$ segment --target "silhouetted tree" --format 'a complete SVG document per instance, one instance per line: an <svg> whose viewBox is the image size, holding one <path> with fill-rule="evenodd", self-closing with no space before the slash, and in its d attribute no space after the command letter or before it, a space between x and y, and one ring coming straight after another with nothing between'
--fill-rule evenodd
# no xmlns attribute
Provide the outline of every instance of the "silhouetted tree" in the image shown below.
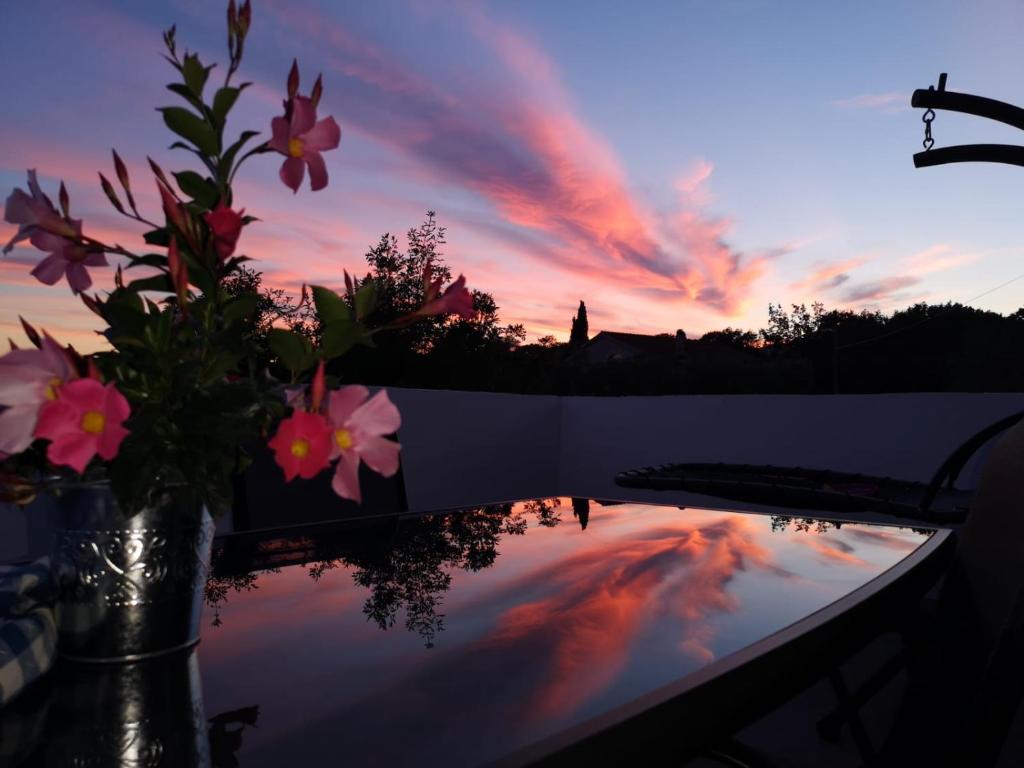
<svg viewBox="0 0 1024 768"><path fill-rule="evenodd" d="M589 329L586 306L581 299L577 313L572 320L569 344L572 348L581 346L587 342L589 338Z"/></svg>
<svg viewBox="0 0 1024 768"><path fill-rule="evenodd" d="M708 332L702 335L700 340L739 349L750 349L755 347L759 337L757 333L728 327L722 330Z"/></svg>
<svg viewBox="0 0 1024 768"><path fill-rule="evenodd" d="M590 500L586 498L582 498L572 497L573 515L579 522L582 530L586 530L589 521L590 505Z"/></svg>

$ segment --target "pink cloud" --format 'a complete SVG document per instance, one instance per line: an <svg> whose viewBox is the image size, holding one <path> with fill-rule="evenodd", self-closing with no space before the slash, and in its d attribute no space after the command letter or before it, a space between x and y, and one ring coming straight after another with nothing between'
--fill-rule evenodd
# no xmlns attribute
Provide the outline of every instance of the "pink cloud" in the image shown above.
<svg viewBox="0 0 1024 768"><path fill-rule="evenodd" d="M824 292L835 288L847 282L850 278L849 271L866 263L869 259L861 257L830 264L822 264L813 269L808 276L790 286L793 290L803 292Z"/></svg>
<svg viewBox="0 0 1024 768"><path fill-rule="evenodd" d="M698 206L703 206L708 204L713 200L708 185L715 166L709 161L701 159L695 162L688 171L677 179L675 183L675 188L680 195L683 203Z"/></svg>
<svg viewBox="0 0 1024 768"><path fill-rule="evenodd" d="M854 554L854 547L838 539L833 539L816 535L802 534L797 534L792 537L793 541L811 549L817 554L820 561L826 564L836 564L844 566L855 566L862 567L870 564L866 561Z"/></svg>
<svg viewBox="0 0 1024 768"><path fill-rule="evenodd" d="M869 93L832 101L833 106L848 109L858 109L879 110L891 113L910 109L910 99L908 93L898 92L888 92L884 93Z"/></svg>
<svg viewBox="0 0 1024 768"><path fill-rule="evenodd" d="M574 112L552 61L526 38L509 27L496 24L471 7L461 7L469 28L506 73L507 83L460 88L436 85L329 19L296 9L275 9L281 24L331 48L330 66L343 80L332 79L328 95L342 104L358 103L360 108L343 116L363 133L402 151L418 165L430 167L438 178L474 192L491 205L505 222L542 237L548 246L532 256L576 273L590 274L623 290L656 297L663 303L697 302L721 312L736 312L753 283L764 271L764 260L739 253L727 245L728 221L707 218L687 208L665 227L664 217L634 194L612 148Z"/></svg>
<svg viewBox="0 0 1024 768"><path fill-rule="evenodd" d="M908 270L918 276L944 271L978 261L981 257L980 253L964 252L957 252L953 245L939 243L914 254L906 259L905 263Z"/></svg>

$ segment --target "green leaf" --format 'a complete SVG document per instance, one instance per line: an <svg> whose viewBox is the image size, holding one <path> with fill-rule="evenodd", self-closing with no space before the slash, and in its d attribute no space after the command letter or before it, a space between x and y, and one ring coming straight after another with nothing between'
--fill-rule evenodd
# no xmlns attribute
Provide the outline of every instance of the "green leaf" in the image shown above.
<svg viewBox="0 0 1024 768"><path fill-rule="evenodd" d="M314 361L311 346L307 339L297 333L287 330L273 327L268 333L268 343L271 349L279 358L284 365L296 374L310 367Z"/></svg>
<svg viewBox="0 0 1024 768"><path fill-rule="evenodd" d="M361 320L369 315L373 310L376 305L376 284L373 280L368 280L356 291L355 300L356 318Z"/></svg>
<svg viewBox="0 0 1024 768"><path fill-rule="evenodd" d="M203 67L196 54L187 54L184 58L182 69L182 74L186 85L191 93L201 100L202 92L209 73L208 69Z"/></svg>
<svg viewBox="0 0 1024 768"><path fill-rule="evenodd" d="M172 83L165 86L172 92L180 96L198 109L202 109L203 105L202 101L194 96L190 89L185 85L181 83Z"/></svg>
<svg viewBox="0 0 1024 768"><path fill-rule="evenodd" d="M256 309L259 301L259 295L255 293L245 293L237 296L231 299L224 307L223 314L225 325L229 325L237 320L251 316Z"/></svg>
<svg viewBox="0 0 1024 768"><path fill-rule="evenodd" d="M242 89L228 86L220 88L216 93L213 100L212 113L214 117L215 125L222 129L225 123L227 115L234 104Z"/></svg>
<svg viewBox="0 0 1024 768"><path fill-rule="evenodd" d="M193 144L203 153L210 156L217 154L219 149L217 137L210 125L201 118L186 109L178 107L167 107L159 109L163 116L164 122L170 130Z"/></svg>
<svg viewBox="0 0 1024 768"><path fill-rule="evenodd" d="M173 173L179 187L183 192L194 200L196 204L203 208L211 209L216 205L219 195L216 185L208 179L204 179L201 175L193 171L182 171Z"/></svg>
<svg viewBox="0 0 1024 768"><path fill-rule="evenodd" d="M174 288L167 274L162 273L145 278L138 279L133 281L126 286L128 290L137 292L148 291L154 291L170 293L174 293Z"/></svg>
<svg viewBox="0 0 1024 768"><path fill-rule="evenodd" d="M244 131L240 134L240 138L224 152L221 159L219 168L220 176L227 177L231 170L235 158L237 154L248 141L260 133L256 131Z"/></svg>
<svg viewBox="0 0 1024 768"><path fill-rule="evenodd" d="M169 247L170 241L170 236L167 228L160 228L148 232L144 234L143 238L146 243L150 245L165 247Z"/></svg>
<svg viewBox="0 0 1024 768"><path fill-rule="evenodd" d="M372 346L372 342L365 327L358 323L349 319L338 319L326 325L323 330L321 344L324 353L329 360L345 354L356 344Z"/></svg>
<svg viewBox="0 0 1024 768"><path fill-rule="evenodd" d="M351 316L349 308L345 301L333 291L327 288L313 285L312 292L318 316L322 323L327 324L338 319L348 320Z"/></svg>
<svg viewBox="0 0 1024 768"><path fill-rule="evenodd" d="M165 266L167 262L167 256L160 254L150 253L137 256L127 265L126 269L142 266L155 267Z"/></svg>

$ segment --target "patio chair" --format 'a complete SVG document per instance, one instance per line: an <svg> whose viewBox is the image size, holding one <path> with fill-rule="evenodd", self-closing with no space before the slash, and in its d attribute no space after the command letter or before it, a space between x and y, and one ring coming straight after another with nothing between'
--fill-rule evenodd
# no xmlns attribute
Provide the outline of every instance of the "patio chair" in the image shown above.
<svg viewBox="0 0 1024 768"><path fill-rule="evenodd" d="M859 689L850 689L837 667L827 674L840 702L838 707L818 722L819 735L832 741L843 727L849 727L860 758L866 766L938 766L982 768L996 764L1024 692L1024 421L1011 429L996 443L987 461L965 525L959 533L956 552L931 611L914 606L904 616L892 616L867 638L897 629L904 637L905 649L877 669ZM875 747L859 714L899 672L906 671L906 681L886 737ZM705 754L717 764L736 766L766 766L783 757L733 738Z"/></svg>
<svg viewBox="0 0 1024 768"><path fill-rule="evenodd" d="M934 620L923 624L926 632L910 651L908 664L909 686L889 738L876 759L882 765L948 765L981 767L995 763L1024 692L1024 470L1024 422L1010 429L995 445L983 469L981 481L938 602Z"/></svg>

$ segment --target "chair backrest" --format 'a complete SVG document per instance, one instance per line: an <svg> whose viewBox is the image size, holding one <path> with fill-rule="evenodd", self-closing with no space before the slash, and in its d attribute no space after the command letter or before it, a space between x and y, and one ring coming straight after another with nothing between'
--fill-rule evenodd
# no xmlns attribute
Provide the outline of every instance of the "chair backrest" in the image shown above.
<svg viewBox="0 0 1024 768"><path fill-rule="evenodd" d="M946 580L940 602L937 640L939 648L936 681L940 681L947 710L961 729L974 766L994 762L1024 690L1024 646L1019 644L1024 631L1024 421L1008 430L994 446L983 469L981 481L960 540L954 564Z"/></svg>

